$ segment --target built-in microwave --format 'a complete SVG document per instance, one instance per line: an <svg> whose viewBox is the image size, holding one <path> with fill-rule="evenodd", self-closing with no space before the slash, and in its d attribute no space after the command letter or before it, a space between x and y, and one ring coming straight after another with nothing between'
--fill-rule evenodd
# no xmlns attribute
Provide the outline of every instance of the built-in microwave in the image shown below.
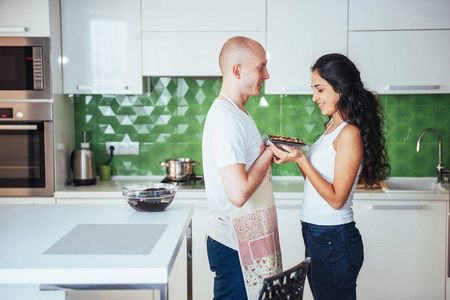
<svg viewBox="0 0 450 300"><path fill-rule="evenodd" d="M41 99L51 99L50 55L50 38L46 37L0 37L0 99L10 100Z"/></svg>

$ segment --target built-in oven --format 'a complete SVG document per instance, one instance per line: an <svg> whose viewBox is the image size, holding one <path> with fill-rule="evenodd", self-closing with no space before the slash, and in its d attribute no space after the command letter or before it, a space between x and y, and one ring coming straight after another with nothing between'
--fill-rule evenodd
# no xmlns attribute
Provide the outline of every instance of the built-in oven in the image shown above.
<svg viewBox="0 0 450 300"><path fill-rule="evenodd" d="M40 197L52 197L54 193L53 133L52 110L52 102L20 101L0 101L0 196L27 197L33 196Z"/></svg>

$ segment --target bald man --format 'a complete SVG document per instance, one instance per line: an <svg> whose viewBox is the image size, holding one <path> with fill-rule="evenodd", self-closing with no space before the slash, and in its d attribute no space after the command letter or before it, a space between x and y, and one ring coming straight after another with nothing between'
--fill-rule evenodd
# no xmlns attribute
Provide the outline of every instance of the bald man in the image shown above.
<svg viewBox="0 0 450 300"><path fill-rule="evenodd" d="M223 78L220 94L213 103L206 117L202 143L203 166L207 199L210 212L207 243L208 257L211 271L215 272L214 287L214 299L247 299L244 281L238 254L238 244L231 220L231 214L243 206L261 184L271 163L273 154L270 147L264 147L258 128L250 115L244 107L250 96L258 96L261 92L261 85L269 76L266 66L267 62L265 49L257 42L244 37L234 37L226 41L219 56L219 63Z"/></svg>

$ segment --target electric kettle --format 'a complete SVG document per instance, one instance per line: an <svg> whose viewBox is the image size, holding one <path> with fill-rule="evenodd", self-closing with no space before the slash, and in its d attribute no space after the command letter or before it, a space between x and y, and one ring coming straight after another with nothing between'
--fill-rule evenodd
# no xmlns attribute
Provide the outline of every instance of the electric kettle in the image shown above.
<svg viewBox="0 0 450 300"><path fill-rule="evenodd" d="M81 149L76 149L72 151L71 158L71 167L73 174L73 181L74 185L78 186L83 185L91 185L96 184L96 177L94 153L93 151L89 149L89 144L87 141L87 132L83 132L83 141L81 144Z"/></svg>

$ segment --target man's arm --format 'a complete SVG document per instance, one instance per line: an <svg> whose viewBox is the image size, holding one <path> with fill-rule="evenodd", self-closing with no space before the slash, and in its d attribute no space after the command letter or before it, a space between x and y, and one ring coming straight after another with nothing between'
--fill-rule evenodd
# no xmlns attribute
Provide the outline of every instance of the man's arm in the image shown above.
<svg viewBox="0 0 450 300"><path fill-rule="evenodd" d="M271 163L273 155L273 153L270 147L266 147L262 153L247 172L245 172L245 165L243 164L228 165L219 169L225 191L229 201L238 207L242 207L253 194L259 186L264 178Z"/></svg>

